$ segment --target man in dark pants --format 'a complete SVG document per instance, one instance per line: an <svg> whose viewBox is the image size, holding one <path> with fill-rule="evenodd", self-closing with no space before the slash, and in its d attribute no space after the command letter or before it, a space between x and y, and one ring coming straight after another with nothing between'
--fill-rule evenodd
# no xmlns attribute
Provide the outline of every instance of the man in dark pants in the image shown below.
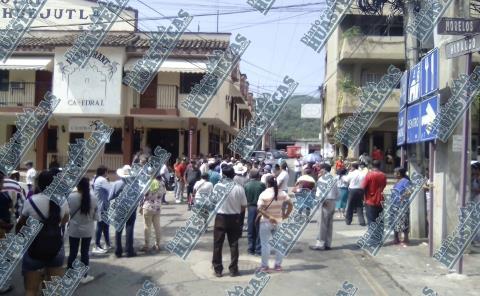
<svg viewBox="0 0 480 296"><path fill-rule="evenodd" d="M387 184L387 179L385 174L380 170L381 162L377 160L374 160L372 165L373 167L371 171L367 174L362 184L365 191L365 205L367 220L368 224L374 222L379 216L383 209L382 205L383 197L383 191Z"/></svg>
<svg viewBox="0 0 480 296"><path fill-rule="evenodd" d="M222 276L223 267L222 260L222 252L225 236L226 234L230 248L231 258L231 263L229 267L231 277L240 275L238 269L238 260L239 256L238 245L238 241L241 235L244 214L247 206L247 201L243 187L237 184L235 184L233 188L226 198L221 208L219 209L215 219L214 228L214 246L212 264L215 272L215 276L220 277ZM232 182L235 175L232 165L224 165L222 168L223 177Z"/></svg>
<svg viewBox="0 0 480 296"><path fill-rule="evenodd" d="M119 196L123 189L126 184L126 179L133 177L131 173L131 168L129 165L125 165L124 167L117 170L117 174L121 179L113 183L111 189L109 196L109 201L111 201ZM134 226L136 218L136 210L134 210L128 219L125 226L126 234L126 247L127 257L132 257L136 256L133 245L134 237L133 239L134 231ZM122 244L122 240L121 240L123 229L120 231L116 231L115 238L115 254L118 258L122 257L123 251Z"/></svg>
<svg viewBox="0 0 480 296"><path fill-rule="evenodd" d="M365 221L363 213L363 205L364 191L362 187L362 183L365 177L365 176L361 170L359 170L359 163L352 163L350 171L347 176L342 176L343 180L349 184L349 192L346 211L345 220L346 224L349 225L351 224L353 216L353 210L356 208L359 222L360 226L366 226Z"/></svg>
<svg viewBox="0 0 480 296"><path fill-rule="evenodd" d="M245 186L245 194L247 199L248 207L248 215L247 219L248 231L248 253L251 255L261 255L261 248L259 232L259 221L260 220L256 221L257 213L257 207L258 199L260 195L266 188L265 184L260 181L260 175L258 169L251 169L250 174L250 181L247 182Z"/></svg>

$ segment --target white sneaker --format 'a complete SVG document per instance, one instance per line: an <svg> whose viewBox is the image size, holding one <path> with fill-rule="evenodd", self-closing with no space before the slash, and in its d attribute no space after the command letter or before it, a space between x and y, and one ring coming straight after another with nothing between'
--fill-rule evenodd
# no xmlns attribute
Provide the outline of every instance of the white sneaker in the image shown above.
<svg viewBox="0 0 480 296"><path fill-rule="evenodd" d="M88 275L87 276L82 278L80 281L80 283L85 284L90 282L94 280L96 278L92 277L94 276Z"/></svg>
<svg viewBox="0 0 480 296"><path fill-rule="evenodd" d="M176 204L180 204L181 202L181 200L176 200L176 202L175 200Z"/></svg>
<svg viewBox="0 0 480 296"><path fill-rule="evenodd" d="M93 254L103 254L107 253L107 250L104 249L99 247L95 246L92 251Z"/></svg>

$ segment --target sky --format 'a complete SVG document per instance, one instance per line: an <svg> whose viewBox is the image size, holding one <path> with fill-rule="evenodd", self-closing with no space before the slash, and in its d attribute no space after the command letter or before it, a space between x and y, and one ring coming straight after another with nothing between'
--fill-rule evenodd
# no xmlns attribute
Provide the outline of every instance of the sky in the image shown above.
<svg viewBox="0 0 480 296"><path fill-rule="evenodd" d="M239 14L221 14L253 9L245 0L169 0L165 1L155 0L131 0L128 5L139 10L139 30L155 31L157 26L168 26L171 20L141 20L147 18L169 16L175 16L180 9L187 11L190 15L201 14L215 14L219 11L218 31L222 33L232 33L232 40L238 32L252 41L242 57L240 68L242 73L246 74L250 83L250 90L256 97L259 93L273 92L287 75L299 82L296 94L306 94L319 97L318 87L322 84L324 73L324 52L317 53L299 41L310 28L312 23L319 17L321 9L325 7L325 0L276 0L273 8L291 5L307 5L302 7L272 9L266 16L257 11L248 12ZM217 32L217 15L195 17L187 30L191 32L208 32Z"/></svg>

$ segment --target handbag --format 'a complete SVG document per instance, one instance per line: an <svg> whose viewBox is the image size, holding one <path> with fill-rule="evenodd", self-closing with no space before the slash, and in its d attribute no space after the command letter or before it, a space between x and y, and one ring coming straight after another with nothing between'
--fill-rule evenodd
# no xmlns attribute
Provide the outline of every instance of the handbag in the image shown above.
<svg viewBox="0 0 480 296"><path fill-rule="evenodd" d="M257 215L257 217L255 219L255 223L258 223L262 215L263 214L259 212ZM268 206L263 209L264 211L267 210L274 200L276 198L272 198L272 199L268 205Z"/></svg>

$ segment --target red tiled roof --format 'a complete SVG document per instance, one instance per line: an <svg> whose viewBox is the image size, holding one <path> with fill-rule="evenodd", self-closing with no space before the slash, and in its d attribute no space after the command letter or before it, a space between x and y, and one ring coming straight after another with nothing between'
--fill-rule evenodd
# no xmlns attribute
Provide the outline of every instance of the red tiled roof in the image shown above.
<svg viewBox="0 0 480 296"><path fill-rule="evenodd" d="M20 42L18 46L20 48L48 47L63 46L72 46L74 42L79 34L78 32L71 32L67 35L53 35L48 36L48 33L44 33L42 37L33 35L24 37ZM143 34L133 33L109 33L106 37L102 44L104 46L117 46L139 48L148 48L150 44L150 39L146 38ZM176 49L184 50L193 49L213 50L218 49L223 50L227 48L230 42L225 40L205 39L199 39L180 39L177 44Z"/></svg>

